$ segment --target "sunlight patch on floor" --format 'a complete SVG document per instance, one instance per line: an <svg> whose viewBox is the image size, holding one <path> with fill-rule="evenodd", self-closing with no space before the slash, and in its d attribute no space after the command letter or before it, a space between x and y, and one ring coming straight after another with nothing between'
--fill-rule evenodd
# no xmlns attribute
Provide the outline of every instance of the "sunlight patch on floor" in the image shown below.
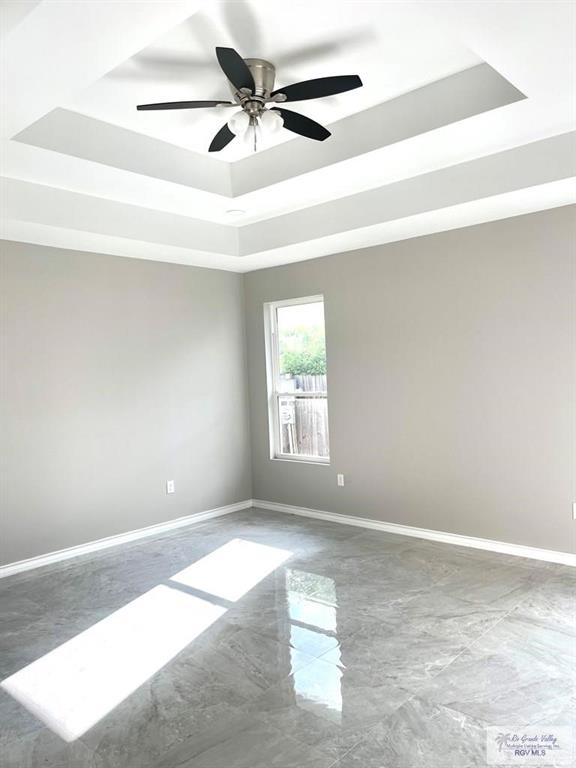
<svg viewBox="0 0 576 768"><path fill-rule="evenodd" d="M234 539L187 568L174 575L171 580L231 601L239 599L291 556L291 552L274 547L240 539Z"/></svg>
<svg viewBox="0 0 576 768"><path fill-rule="evenodd" d="M210 595L232 601L237 600L288 559L292 552L239 539L234 539L177 574L164 585L157 586L3 681L1 687L10 694L55 733L68 742L76 740L108 714L221 617L227 609L208 600ZM178 583L207 592L206 600L178 588Z"/></svg>

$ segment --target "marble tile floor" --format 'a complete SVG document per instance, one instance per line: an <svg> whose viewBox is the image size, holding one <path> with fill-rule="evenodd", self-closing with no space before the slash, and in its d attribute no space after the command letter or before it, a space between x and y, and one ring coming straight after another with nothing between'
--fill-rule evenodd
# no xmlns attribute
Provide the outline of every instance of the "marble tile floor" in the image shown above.
<svg viewBox="0 0 576 768"><path fill-rule="evenodd" d="M468 768L485 765L486 726L573 725L576 667L576 569L260 510L249 510L1 580L0 588L0 706L0 764L4 768L348 768ZM226 568L208 566L233 539L244 543ZM12 685L27 686L35 686L24 704ZM36 661L32 677L25 669Z"/></svg>

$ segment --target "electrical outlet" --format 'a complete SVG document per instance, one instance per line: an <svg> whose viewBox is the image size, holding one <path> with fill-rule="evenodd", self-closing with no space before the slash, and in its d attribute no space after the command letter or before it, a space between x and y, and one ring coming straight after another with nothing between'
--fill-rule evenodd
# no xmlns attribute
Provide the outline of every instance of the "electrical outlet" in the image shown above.
<svg viewBox="0 0 576 768"><path fill-rule="evenodd" d="M175 484L174 480L167 480L166 483L166 492L167 494L171 494L175 492Z"/></svg>
<svg viewBox="0 0 576 768"><path fill-rule="evenodd" d="M576 500L572 505L573 519L576 520Z"/></svg>
<svg viewBox="0 0 576 768"><path fill-rule="evenodd" d="M337 485L340 487L344 487L345 483L344 476L344 474L337 474Z"/></svg>

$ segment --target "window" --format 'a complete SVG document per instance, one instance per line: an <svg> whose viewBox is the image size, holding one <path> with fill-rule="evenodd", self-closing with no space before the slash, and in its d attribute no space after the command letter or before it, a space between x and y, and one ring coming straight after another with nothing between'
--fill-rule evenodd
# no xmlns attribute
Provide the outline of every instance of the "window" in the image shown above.
<svg viewBox="0 0 576 768"><path fill-rule="evenodd" d="M265 304L265 320L266 324L270 439L271 443L271 458L288 459L329 463L326 357L323 296L310 297Z"/></svg>

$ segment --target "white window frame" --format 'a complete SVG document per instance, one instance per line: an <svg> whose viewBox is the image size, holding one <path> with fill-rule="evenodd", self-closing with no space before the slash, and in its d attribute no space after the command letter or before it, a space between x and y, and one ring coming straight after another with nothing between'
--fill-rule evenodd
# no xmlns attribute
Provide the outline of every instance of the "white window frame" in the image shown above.
<svg viewBox="0 0 576 768"><path fill-rule="evenodd" d="M318 397L328 400L328 392L296 392L282 391L276 386L280 379L280 375L278 367L279 361L278 331L277 324L277 309L282 307L319 302L324 303L324 295L310 296L264 303L264 317L268 407L270 460L276 460L325 465L330 465L330 457L288 454L281 451L281 441L279 417L279 400L283 397L307 398Z"/></svg>

